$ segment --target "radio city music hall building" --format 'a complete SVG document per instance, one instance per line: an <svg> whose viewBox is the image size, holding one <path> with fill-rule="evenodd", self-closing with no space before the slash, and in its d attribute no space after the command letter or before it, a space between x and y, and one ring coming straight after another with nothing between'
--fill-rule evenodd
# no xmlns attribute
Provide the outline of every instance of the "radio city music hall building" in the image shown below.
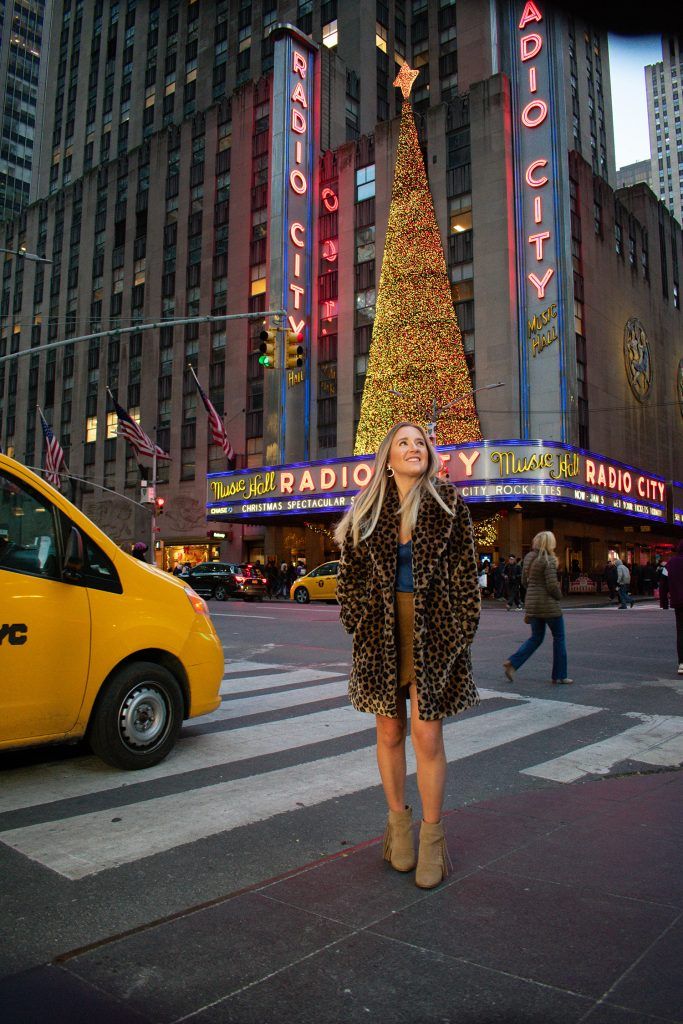
<svg viewBox="0 0 683 1024"><path fill-rule="evenodd" d="M258 363L260 321L173 326L0 362L1 441L31 465L41 458L34 408L41 403L62 442L73 472L137 498L140 472L116 431L105 388L109 385L173 459L158 470L166 507L160 522L157 560L305 558L309 567L335 554L328 531L372 470L372 457L353 456L393 179L401 97L391 86L402 58L421 71L411 96L474 388L504 380L504 386L476 396L484 442L443 450L451 478L462 488L475 520L498 511L497 537L487 551L521 554L539 528L555 530L562 560L589 569L604 562L609 547L641 562L666 549L681 532L683 509L683 353L680 306L681 228L644 184L615 192L606 34L543 3L498 3L493 20L475 0L353 5L266 3L241 11L219 3L213 20L202 3L161 5L137 3L129 119L73 148L67 177L63 148L44 165L39 197L22 218L5 226L4 245L52 257L52 271L13 259L5 262L1 354L23 350L84 322L98 326L284 308L289 329L304 333L304 366L266 370ZM136 539L146 522L103 491L85 489L81 502L98 523L122 541ZM188 363L220 412L238 457L233 467L211 443ZM137 48L149 46L155 24L156 79L151 72ZM95 24L83 8L82 40L93 46ZM109 39L130 39L130 29L108 22ZM158 70L175 53L173 84ZM221 62L223 39L238 61ZM73 54L72 19L63 52ZM296 24L263 36L277 21ZM114 82L125 72L114 55Z"/></svg>

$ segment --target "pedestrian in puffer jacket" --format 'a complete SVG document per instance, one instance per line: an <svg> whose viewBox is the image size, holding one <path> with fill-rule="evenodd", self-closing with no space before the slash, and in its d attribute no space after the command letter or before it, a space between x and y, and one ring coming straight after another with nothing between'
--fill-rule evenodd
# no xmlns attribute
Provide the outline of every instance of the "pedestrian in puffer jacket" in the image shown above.
<svg viewBox="0 0 683 1024"><path fill-rule="evenodd" d="M551 683L556 684L570 684L574 681L567 676L567 657L563 614L559 602L562 597L557 575L557 560L555 556L556 540L552 531L542 531L535 536L532 543L532 551L525 556L522 573L522 582L526 586L525 609L525 620L531 624L531 635L503 665L508 680L512 682L516 672L543 642L547 623L553 636L553 658Z"/></svg>

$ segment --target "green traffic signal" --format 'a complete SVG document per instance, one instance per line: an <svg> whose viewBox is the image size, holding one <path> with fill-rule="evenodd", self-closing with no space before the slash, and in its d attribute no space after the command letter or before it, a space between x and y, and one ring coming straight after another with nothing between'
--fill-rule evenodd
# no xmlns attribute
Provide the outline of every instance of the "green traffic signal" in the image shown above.
<svg viewBox="0 0 683 1024"><path fill-rule="evenodd" d="M264 330L259 333L260 343L259 350L261 354L257 362L265 368L275 368L275 356L276 334L275 330Z"/></svg>

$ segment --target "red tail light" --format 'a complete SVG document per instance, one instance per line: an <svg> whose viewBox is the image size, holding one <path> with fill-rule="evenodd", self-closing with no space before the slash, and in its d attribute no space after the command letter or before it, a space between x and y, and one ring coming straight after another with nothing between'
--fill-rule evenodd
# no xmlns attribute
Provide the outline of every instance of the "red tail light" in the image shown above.
<svg viewBox="0 0 683 1024"><path fill-rule="evenodd" d="M242 575L236 575L235 578L236 582L240 583L244 583L246 578Z"/></svg>

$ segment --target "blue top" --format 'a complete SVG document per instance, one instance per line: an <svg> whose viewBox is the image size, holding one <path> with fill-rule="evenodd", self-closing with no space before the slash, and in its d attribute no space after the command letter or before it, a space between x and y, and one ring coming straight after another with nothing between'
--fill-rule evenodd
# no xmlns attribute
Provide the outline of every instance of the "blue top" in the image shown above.
<svg viewBox="0 0 683 1024"><path fill-rule="evenodd" d="M395 586L396 590L400 592L412 593L414 589L412 566L412 540L403 544L398 542L397 555L397 566Z"/></svg>

